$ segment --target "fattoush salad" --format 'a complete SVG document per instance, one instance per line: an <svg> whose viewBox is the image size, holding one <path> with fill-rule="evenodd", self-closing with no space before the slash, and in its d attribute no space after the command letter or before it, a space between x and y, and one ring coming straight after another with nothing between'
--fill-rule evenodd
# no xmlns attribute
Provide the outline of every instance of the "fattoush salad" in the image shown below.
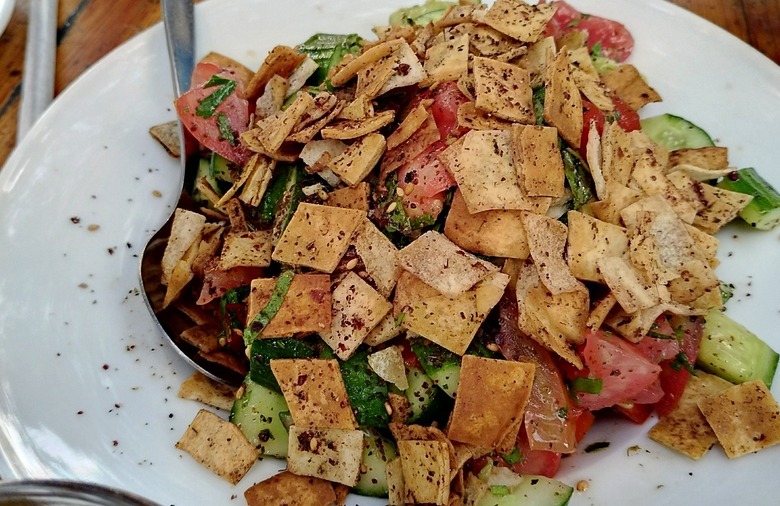
<svg viewBox="0 0 780 506"><path fill-rule="evenodd" d="M389 504L492 505L567 503L577 485L554 479L563 456L577 452L579 441L602 413L619 413L640 424L657 414L650 438L696 460L718 443L731 459L780 442L780 409L769 391L779 354L723 312L730 292L716 274L719 230L736 218L764 230L780 223L780 196L753 169L730 166L727 147L716 146L705 130L672 113L639 120L638 109L663 99L630 62L633 40L623 24L579 11L564 1L532 5L520 0L430 2L396 12L369 40L354 34L315 34L295 47L275 46L256 72L222 54L209 54L196 66L191 89L175 101L179 120L200 145L199 173L180 201L160 262L159 317L204 361L231 370L237 389L216 384L197 374L184 383L180 395L228 410L229 416L204 406L176 446L235 486L259 458L278 457L283 472L242 489L249 506L279 504L327 505L343 503L348 492L386 498Z"/></svg>

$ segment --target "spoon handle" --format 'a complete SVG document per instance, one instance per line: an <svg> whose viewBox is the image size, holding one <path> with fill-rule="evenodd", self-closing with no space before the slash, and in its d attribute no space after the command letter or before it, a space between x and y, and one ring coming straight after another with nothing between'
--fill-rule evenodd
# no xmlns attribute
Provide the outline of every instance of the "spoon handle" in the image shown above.
<svg viewBox="0 0 780 506"><path fill-rule="evenodd" d="M177 97L189 89L191 78L195 63L194 18L194 10L192 0L162 0L162 9L169 56L171 63L174 90Z"/></svg>

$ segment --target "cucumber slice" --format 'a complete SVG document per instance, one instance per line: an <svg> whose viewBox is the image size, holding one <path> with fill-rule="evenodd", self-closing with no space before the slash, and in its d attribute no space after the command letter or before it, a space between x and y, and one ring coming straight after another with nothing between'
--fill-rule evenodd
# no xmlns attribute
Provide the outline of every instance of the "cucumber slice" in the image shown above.
<svg viewBox="0 0 780 506"><path fill-rule="evenodd" d="M414 367L408 369L407 373L407 377L409 385L404 393L410 403L411 414L407 423L422 423L430 420L438 414L442 405L442 398L447 399L446 395L439 389L436 386L432 379L421 369Z"/></svg>
<svg viewBox="0 0 780 506"><path fill-rule="evenodd" d="M375 497L388 497L388 487L386 467L388 462L397 456L397 450L395 444L390 440L382 436L376 430L368 430L364 437L365 444L362 457L360 478L353 490L357 494Z"/></svg>
<svg viewBox="0 0 780 506"><path fill-rule="evenodd" d="M239 427L249 441L257 447L262 455L283 458L287 457L288 439L288 431L283 422L283 416L289 409L282 394L246 378L244 384L244 391L242 396L234 401L229 420Z"/></svg>
<svg viewBox="0 0 780 506"><path fill-rule="evenodd" d="M741 383L756 379L762 380L767 386L771 387L780 356L758 337L743 326L716 309L712 309L706 315L701 345L697 361L698 367L733 383Z"/></svg>
<svg viewBox="0 0 780 506"><path fill-rule="evenodd" d="M740 217L753 227L763 230L769 230L775 228L780 222L780 193L766 181L752 168L745 168L734 172L723 178L716 186L728 190L747 194L753 196L753 200L739 213Z"/></svg>
<svg viewBox="0 0 780 506"><path fill-rule="evenodd" d="M434 383L448 395L454 398L458 385L461 368L461 360L459 356L436 344L423 339L414 339L411 345L413 351L425 371Z"/></svg>
<svg viewBox="0 0 780 506"><path fill-rule="evenodd" d="M527 504L537 506L564 506L568 503L573 493L573 487L556 480L542 476L528 475L522 477L520 484L512 487L504 486L493 486L489 488L476 504L476 506L515 506Z"/></svg>
<svg viewBox="0 0 780 506"><path fill-rule="evenodd" d="M654 142L670 150L674 150L684 148L695 148L713 146L715 145L710 136L702 129L691 122L681 117L669 114L663 114L658 116L647 118L640 120L642 131L646 133Z"/></svg>

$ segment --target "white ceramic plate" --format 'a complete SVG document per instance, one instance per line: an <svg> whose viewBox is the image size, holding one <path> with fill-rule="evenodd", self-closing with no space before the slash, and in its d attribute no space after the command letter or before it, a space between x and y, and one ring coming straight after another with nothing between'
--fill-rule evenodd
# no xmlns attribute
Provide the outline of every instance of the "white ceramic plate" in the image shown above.
<svg viewBox="0 0 780 506"><path fill-rule="evenodd" d="M0 36L4 33L14 9L14 0L0 0Z"/></svg>
<svg viewBox="0 0 780 506"><path fill-rule="evenodd" d="M242 504L241 494L251 484L284 466L272 459L259 463L237 487L229 486L173 447L200 406L177 398L177 388L190 371L163 342L139 296L138 256L146 239L174 205L178 165L147 135L148 126L173 119L170 78L162 29L158 25L109 55L60 96L0 171L0 467L1 477L52 477L82 479L130 490L164 504ZM666 100L645 110L646 116L668 111L690 118L728 147L733 165L755 167L780 188L776 154L780 97L780 67L720 29L662 0L576 1L577 8L623 21L637 38L633 60ZM572 504L724 504L767 503L777 496L775 469L780 447L729 462L718 448L696 463L648 440L645 427L610 421L591 433L587 442L609 441L607 450L566 458L560 478L569 483L590 479L589 491L575 494ZM370 33L370 28L407 0L308 0L292 3L266 0L214 0L197 6L198 53L218 50L256 68L273 45L298 43L317 31ZM774 291L780 282L778 231L760 233L732 225L722 233L720 277L738 285L728 312L780 350L780 307ZM383 504L356 497L351 504Z"/></svg>

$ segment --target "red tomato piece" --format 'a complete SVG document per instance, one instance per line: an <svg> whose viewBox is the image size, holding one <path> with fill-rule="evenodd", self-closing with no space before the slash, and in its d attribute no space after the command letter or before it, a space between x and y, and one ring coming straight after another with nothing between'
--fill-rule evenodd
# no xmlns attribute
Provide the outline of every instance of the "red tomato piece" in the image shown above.
<svg viewBox="0 0 780 506"><path fill-rule="evenodd" d="M645 422L653 412L653 406L650 404L628 403L621 403L612 407L613 410L629 419L634 423L641 424Z"/></svg>
<svg viewBox="0 0 780 506"><path fill-rule="evenodd" d="M192 136L208 149L239 165L243 165L251 155L250 151L240 144L239 137L249 126L249 104L247 100L242 98L243 90L233 71L223 69L211 63L199 63L193 74L193 87L175 101L175 106L180 119ZM236 90L225 98L216 108L214 114L208 118L200 116L196 113L198 107L203 100L213 94L218 88L214 86L203 88L207 81L214 75L237 81ZM234 140L225 139L217 121L222 114L226 118Z"/></svg>
<svg viewBox="0 0 780 506"><path fill-rule="evenodd" d="M434 102L431 108L431 112L435 120L440 133L441 139L445 140L450 136L459 137L466 133L467 129L457 126L457 113L459 106L470 100L457 88L457 83L452 81L442 83L435 88L433 97Z"/></svg>
<svg viewBox="0 0 780 506"><path fill-rule="evenodd" d="M691 373L684 367L676 367L674 358L663 361L660 365L662 369L659 378L664 395L655 405L656 410L659 416L664 416L673 410L679 402ZM702 338L703 326L701 317L691 318L680 317L673 319L673 323L681 326L683 336L681 344L681 349L690 364L695 364Z"/></svg>
<svg viewBox="0 0 780 506"><path fill-rule="evenodd" d="M413 219L428 215L435 219L443 209L446 196L446 191L457 183L437 156L448 146L444 141L438 141L430 146L413 160L398 169L398 179L400 188L412 188L411 192L405 193L402 199L404 209L408 217Z"/></svg>
<svg viewBox="0 0 780 506"><path fill-rule="evenodd" d="M594 124L600 136L603 132L606 121L616 121L621 128L627 132L641 129L640 119L638 113L616 96L613 96L614 112L609 118L591 102L584 98L582 99L583 107L583 129L580 144L580 154L586 159L586 150L589 132L592 124Z"/></svg>
<svg viewBox="0 0 780 506"><path fill-rule="evenodd" d="M216 263L212 263L204 270L204 282L198 299L196 304L200 305L204 305L224 295L228 290L239 287L249 285L252 280L262 275L262 269L258 267L237 267L227 270L221 270L216 267Z"/></svg>
<svg viewBox="0 0 780 506"><path fill-rule="evenodd" d="M590 377L601 380L601 389L599 393L577 392L578 405L591 410L602 409L619 403L631 401L657 380L662 367L649 360L637 350L636 346L617 336L600 331L587 333L582 355Z"/></svg>
<svg viewBox="0 0 780 506"><path fill-rule="evenodd" d="M504 296L499 303L499 331L495 339L506 359L526 361L536 364L536 371L531 393L525 412L524 427L529 436L529 447L534 450L545 450L560 453L570 453L576 449L577 416L569 416L575 408L570 397L561 372L551 353L531 338L521 333L517 327L517 305L511 297Z"/></svg>
<svg viewBox="0 0 780 506"><path fill-rule="evenodd" d="M548 23L545 33L557 39L574 30L579 30L587 33L587 47L592 50L598 44L602 55L620 62L625 61L631 54L634 44L633 38L625 26L618 22L597 16L582 13L564 1L559 0L552 3L557 7L555 14Z"/></svg>
<svg viewBox="0 0 780 506"><path fill-rule="evenodd" d="M520 454L520 460L514 464L508 465L503 459L499 459L499 464L508 466L515 472L521 475L540 475L553 478L559 469L562 457L562 453L552 451L536 450L532 448L527 434L525 429L521 427L516 442L516 446Z"/></svg>

